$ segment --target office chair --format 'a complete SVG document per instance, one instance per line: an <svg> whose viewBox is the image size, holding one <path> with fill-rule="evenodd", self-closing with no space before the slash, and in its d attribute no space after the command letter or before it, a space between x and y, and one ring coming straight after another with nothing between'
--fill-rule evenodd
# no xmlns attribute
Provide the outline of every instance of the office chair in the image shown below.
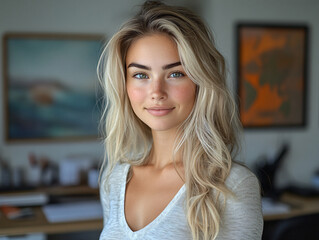
<svg viewBox="0 0 319 240"><path fill-rule="evenodd" d="M310 215L306 215L295 217L270 223L268 224L266 221L264 231L263 240L319 240L319 214L312 214Z"/></svg>

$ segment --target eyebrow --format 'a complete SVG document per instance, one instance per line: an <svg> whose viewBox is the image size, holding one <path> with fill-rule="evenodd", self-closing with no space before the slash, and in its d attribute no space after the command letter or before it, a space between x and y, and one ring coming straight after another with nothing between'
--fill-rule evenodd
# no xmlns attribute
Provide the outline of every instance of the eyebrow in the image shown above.
<svg viewBox="0 0 319 240"><path fill-rule="evenodd" d="M129 64L127 68L134 67L143 69L147 70L151 70L151 68L147 66L135 63L130 63L132 64Z"/></svg>
<svg viewBox="0 0 319 240"><path fill-rule="evenodd" d="M147 70L151 70L151 67L136 63L132 62L134 63L130 63L127 68L134 67L135 67ZM165 70L181 65L181 62L179 62L181 61L169 64L163 66L162 69Z"/></svg>
<svg viewBox="0 0 319 240"><path fill-rule="evenodd" d="M179 62L181 61L177 62L163 66L163 68L161 69L165 70L175 67L181 65L181 62Z"/></svg>

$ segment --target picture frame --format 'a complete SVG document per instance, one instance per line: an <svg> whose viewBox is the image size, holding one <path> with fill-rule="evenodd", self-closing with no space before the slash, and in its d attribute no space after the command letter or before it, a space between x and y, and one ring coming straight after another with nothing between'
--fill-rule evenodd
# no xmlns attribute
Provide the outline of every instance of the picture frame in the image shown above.
<svg viewBox="0 0 319 240"><path fill-rule="evenodd" d="M240 120L245 129L302 127L306 126L307 59L308 57L308 27L304 25L272 24L246 23L238 23L236 27L237 51L237 90Z"/></svg>
<svg viewBox="0 0 319 240"><path fill-rule="evenodd" d="M98 81L96 70L104 39L103 35L95 34L29 33L5 33L3 37L3 65L5 125L5 141L10 142L20 142L96 140L98 136L98 124L100 116L100 101L101 92Z"/></svg>

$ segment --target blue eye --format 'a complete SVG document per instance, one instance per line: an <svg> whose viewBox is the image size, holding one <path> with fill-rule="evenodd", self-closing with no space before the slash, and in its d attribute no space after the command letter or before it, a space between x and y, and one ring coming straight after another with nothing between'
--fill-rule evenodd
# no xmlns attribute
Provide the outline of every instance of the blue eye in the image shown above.
<svg viewBox="0 0 319 240"><path fill-rule="evenodd" d="M172 78L179 78L185 76L183 73L179 72L174 72L170 74L169 77Z"/></svg>
<svg viewBox="0 0 319 240"><path fill-rule="evenodd" d="M133 77L139 79L148 79L148 76L146 74L142 73L136 73L138 74L134 74Z"/></svg>

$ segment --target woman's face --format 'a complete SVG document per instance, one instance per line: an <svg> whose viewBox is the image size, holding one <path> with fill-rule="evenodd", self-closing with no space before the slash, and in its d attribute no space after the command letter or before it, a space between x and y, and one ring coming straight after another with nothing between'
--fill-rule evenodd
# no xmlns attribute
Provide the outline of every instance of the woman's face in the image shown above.
<svg viewBox="0 0 319 240"><path fill-rule="evenodd" d="M138 39L132 43L128 50L126 60L126 86L129 99L133 110L139 119L147 125L154 131L161 131L176 130L179 125L188 117L193 107L195 100L196 85L190 79L186 74L181 64L176 44L167 34L151 34Z"/></svg>

